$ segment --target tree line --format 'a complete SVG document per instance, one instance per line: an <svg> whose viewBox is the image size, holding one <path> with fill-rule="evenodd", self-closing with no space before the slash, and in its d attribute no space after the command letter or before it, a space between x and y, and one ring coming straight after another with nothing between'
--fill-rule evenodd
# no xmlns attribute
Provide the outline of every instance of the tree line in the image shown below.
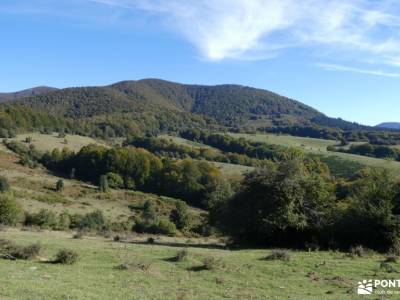
<svg viewBox="0 0 400 300"><path fill-rule="evenodd" d="M79 152L75 153L65 149L61 152L57 149L44 154L40 161L44 165L51 170L72 176L79 179L99 184L102 176L106 176L108 181L113 183L114 187L139 190L173 197L181 199L192 205L199 207L208 207L210 201L220 193L224 193L225 189L229 191L230 187L222 175L218 168L207 162L190 159L176 160L165 158L161 159L155 155L143 149L131 147L121 147L107 148L95 145L90 145L82 148Z"/></svg>
<svg viewBox="0 0 400 300"><path fill-rule="evenodd" d="M388 146L382 145L374 145L367 143L363 144L353 144L349 146L351 147L346 148L342 147L330 146L328 147L328 151L335 151L339 152L355 154L359 155L372 157L386 159L392 159L400 162L400 149Z"/></svg>

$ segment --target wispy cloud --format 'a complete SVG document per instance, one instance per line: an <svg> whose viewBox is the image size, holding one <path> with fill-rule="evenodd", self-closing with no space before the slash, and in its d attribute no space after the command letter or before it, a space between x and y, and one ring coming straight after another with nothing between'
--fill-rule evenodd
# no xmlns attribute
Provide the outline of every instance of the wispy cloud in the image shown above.
<svg viewBox="0 0 400 300"><path fill-rule="evenodd" d="M275 52L279 49L290 47L306 47L312 45L318 45L331 46L340 51L357 51L362 52L366 55L400 55L400 49L400 5L396 1L388 0L375 1L371 0L212 0L198 0L194 1L180 0L88 0L93 2L133 9L139 9L158 14L165 19L169 27L181 33L192 43L196 46L203 57L210 60L220 60L228 58L243 59L251 57L263 57L268 52Z"/></svg>
<svg viewBox="0 0 400 300"><path fill-rule="evenodd" d="M387 72L380 70L369 70L356 68L347 66L332 64L322 63L318 63L317 66L322 68L328 71L340 71L357 73L377 76L392 77L400 77L400 73Z"/></svg>

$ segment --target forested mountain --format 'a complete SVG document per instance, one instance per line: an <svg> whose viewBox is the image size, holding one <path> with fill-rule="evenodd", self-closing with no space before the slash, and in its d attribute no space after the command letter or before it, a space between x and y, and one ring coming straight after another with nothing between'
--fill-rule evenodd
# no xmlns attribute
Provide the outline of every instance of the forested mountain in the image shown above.
<svg viewBox="0 0 400 300"><path fill-rule="evenodd" d="M18 103L29 106L34 109L50 111L67 117L80 118L108 115L115 113L128 113L168 111L190 113L211 118L221 125L230 127L249 126L269 126L275 124L303 124L307 125L323 123L326 118L323 114L314 109L299 102L268 91L237 85L204 86L200 85L186 85L154 79L121 82L105 87L91 87L69 88L18 100Z"/></svg>
<svg viewBox="0 0 400 300"><path fill-rule="evenodd" d="M400 131L400 123L398 122L384 122L386 123L382 123L376 126L376 127L386 129L399 129Z"/></svg>
<svg viewBox="0 0 400 300"><path fill-rule="evenodd" d="M51 92L56 90L58 89L50 87L44 86L38 86L40 87L36 87L16 92L10 93L0 93L0 102L8 101L13 100L20 98L26 97L39 95Z"/></svg>
<svg viewBox="0 0 400 300"><path fill-rule="evenodd" d="M340 119L331 118L304 104L269 91L238 85L221 85L213 86L180 84L156 79L145 79L137 81L125 81L102 87L79 87L56 90L46 88L17 93L2 105L0 111L4 110L7 115L0 115L0 123L5 124L2 128L8 129L45 128L50 129L48 124L25 122L23 127L17 125L5 107L17 111L22 120L25 112L21 112L21 108L30 110L29 114L40 113L48 113L69 125L65 130L82 134L106 137L134 135L140 133L157 134L161 132L176 132L191 128L208 129L216 131L242 131L246 132L263 131L301 136L353 141L362 141L380 144L400 143L400 135L396 132L385 134L384 129L365 126ZM57 129L62 129L57 123Z"/></svg>

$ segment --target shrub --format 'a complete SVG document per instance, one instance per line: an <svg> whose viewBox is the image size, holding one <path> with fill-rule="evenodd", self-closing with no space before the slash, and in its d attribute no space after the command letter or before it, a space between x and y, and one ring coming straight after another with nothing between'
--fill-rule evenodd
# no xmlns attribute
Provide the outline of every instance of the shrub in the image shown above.
<svg viewBox="0 0 400 300"><path fill-rule="evenodd" d="M73 239L82 239L84 235L85 234L81 231L79 231L73 235Z"/></svg>
<svg viewBox="0 0 400 300"><path fill-rule="evenodd" d="M25 260L32 259L38 256L40 252L41 248L40 244L30 244L32 245L24 246L17 246L10 254L17 259L21 259Z"/></svg>
<svg viewBox="0 0 400 300"><path fill-rule="evenodd" d="M189 224L189 216L188 212L187 205L185 202L181 201L177 201L176 204L175 209L172 210L170 214L170 220L175 224L177 229L181 230L188 226Z"/></svg>
<svg viewBox="0 0 400 300"><path fill-rule="evenodd" d="M149 237L148 239L147 237L147 243L152 244L154 244L155 240L153 237Z"/></svg>
<svg viewBox="0 0 400 300"><path fill-rule="evenodd" d="M77 227L81 229L100 230L105 229L106 225L106 220L103 214L100 210L97 210L90 213L88 213L81 218L77 224Z"/></svg>
<svg viewBox="0 0 400 300"><path fill-rule="evenodd" d="M9 225L16 225L20 220L22 210L16 202L15 199L12 195L6 194L0 194L0 224Z"/></svg>
<svg viewBox="0 0 400 300"><path fill-rule="evenodd" d="M161 219L158 223L157 225L153 226L154 233L157 234L162 234L172 236L176 234L176 228L175 224L167 220L163 219Z"/></svg>
<svg viewBox="0 0 400 300"><path fill-rule="evenodd" d="M69 213L65 211L59 215L58 222L57 230L66 230L70 228L71 222L71 218Z"/></svg>
<svg viewBox="0 0 400 300"><path fill-rule="evenodd" d="M365 248L363 246L359 245L357 246L351 247L350 250L350 255L354 257L363 257L365 256L367 252Z"/></svg>
<svg viewBox="0 0 400 300"><path fill-rule="evenodd" d="M287 250L283 250L279 249L277 250L273 250L271 254L266 257L266 260L274 260L289 261L291 257L289 252Z"/></svg>
<svg viewBox="0 0 400 300"><path fill-rule="evenodd" d="M2 255L2 258L14 260L16 259L20 259L25 260L32 259L38 256L40 252L41 248L40 244L32 244L27 246L23 246L17 245L11 241L5 240L0 240L0 251Z"/></svg>
<svg viewBox="0 0 400 300"><path fill-rule="evenodd" d="M393 254L389 254L387 257L386 255L385 262L390 263L396 263L397 261L397 257L398 259L397 255Z"/></svg>
<svg viewBox="0 0 400 300"><path fill-rule="evenodd" d="M3 177L4 176L0 176L0 192L3 193L8 192L10 190L10 186L8 181L7 178Z"/></svg>
<svg viewBox="0 0 400 300"><path fill-rule="evenodd" d="M187 260L188 256L188 254L189 254L187 249L183 249L183 250L178 251L176 255L171 259L174 261L179 262Z"/></svg>
<svg viewBox="0 0 400 300"><path fill-rule="evenodd" d="M382 262L380 265L380 269L388 273L398 273L398 272L393 266L386 262Z"/></svg>
<svg viewBox="0 0 400 300"><path fill-rule="evenodd" d="M108 183L109 187L114 188L121 188L124 186L124 182L123 178L119 175L115 173L110 172L106 174L106 176Z"/></svg>
<svg viewBox="0 0 400 300"><path fill-rule="evenodd" d="M79 256L77 252L76 252L72 250L65 249L61 250L57 253L55 258L53 262L59 264L67 264L71 265L76 263L78 259Z"/></svg>
<svg viewBox="0 0 400 300"><path fill-rule="evenodd" d="M56 186L56 191L62 191L64 187L64 181L60 179L60 180L57 181Z"/></svg>
<svg viewBox="0 0 400 300"><path fill-rule="evenodd" d="M38 212L39 213L34 213L32 214L26 213L25 221L25 225L30 226L38 226L42 228L51 229L56 229L58 225L58 216L52 211L47 209L43 209Z"/></svg>

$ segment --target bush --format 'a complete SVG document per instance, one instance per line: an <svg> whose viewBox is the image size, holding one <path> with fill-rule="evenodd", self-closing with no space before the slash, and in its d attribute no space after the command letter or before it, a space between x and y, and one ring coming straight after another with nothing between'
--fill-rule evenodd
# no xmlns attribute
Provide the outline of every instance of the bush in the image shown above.
<svg viewBox="0 0 400 300"><path fill-rule="evenodd" d="M175 224L167 220L163 219L161 219L158 223L157 225L153 226L154 233L156 234L160 234L172 236L176 234L176 228Z"/></svg>
<svg viewBox="0 0 400 300"><path fill-rule="evenodd" d="M179 262L187 260L189 254L187 249L183 249L183 250L178 251L176 255L171 259L174 261Z"/></svg>
<svg viewBox="0 0 400 300"><path fill-rule="evenodd" d="M119 175L115 173L110 172L106 174L106 176L108 183L109 187L114 188L120 188L124 187L124 182L123 178Z"/></svg>
<svg viewBox="0 0 400 300"><path fill-rule="evenodd" d="M185 202L181 201L177 201L176 204L175 209L172 210L170 214L170 219L176 226L179 230L181 230L185 228L189 225L189 216L188 212L187 205Z"/></svg>
<svg viewBox="0 0 400 300"><path fill-rule="evenodd" d="M57 181L56 186L56 191L62 191L64 187L64 181L60 179L60 180Z"/></svg>
<svg viewBox="0 0 400 300"><path fill-rule="evenodd" d="M397 255L393 254L389 254L387 257L386 255L385 262L390 263L396 263L397 261L397 257L398 259Z"/></svg>
<svg viewBox="0 0 400 300"><path fill-rule="evenodd" d="M10 190L10 186L8 181L7 178L3 177L4 176L0 176L0 192L3 193L8 192Z"/></svg>
<svg viewBox="0 0 400 300"><path fill-rule="evenodd" d="M10 254L17 259L21 259L25 260L32 259L38 256L40 252L41 248L40 244L30 244L32 245L24 246L17 246L14 251L13 250Z"/></svg>
<svg viewBox="0 0 400 300"><path fill-rule="evenodd" d="M58 222L57 230L66 230L70 228L71 222L71 218L69 213L65 211L59 215Z"/></svg>
<svg viewBox="0 0 400 300"><path fill-rule="evenodd" d="M100 230L105 229L106 225L106 220L103 214L100 210L96 210L83 216L78 222L77 224L77 228L81 229Z"/></svg>
<svg viewBox="0 0 400 300"><path fill-rule="evenodd" d="M16 225L20 220L22 211L18 204L16 203L15 199L12 195L8 194L0 194L0 224L7 225Z"/></svg>
<svg viewBox="0 0 400 300"><path fill-rule="evenodd" d="M41 248L40 244L32 244L27 246L23 246L17 245L11 241L5 240L0 240L0 249L1 257L7 259L13 260L20 259L25 260L32 259L38 256L40 252Z"/></svg>
<svg viewBox="0 0 400 300"><path fill-rule="evenodd" d="M72 250L64 249L62 250L61 250L57 253L55 258L53 262L59 264L67 264L71 265L76 263L78 261L78 257L79 257L78 253Z"/></svg>
<svg viewBox="0 0 400 300"><path fill-rule="evenodd" d="M39 213L34 213L32 214L26 213L25 221L25 225L30 226L38 226L42 228L49 229L57 229L58 223L58 216L52 211L47 209L43 209L38 212Z"/></svg>
<svg viewBox="0 0 400 300"><path fill-rule="evenodd" d="M290 253L286 250L273 250L271 254L266 257L266 260L277 260L286 261L290 261L291 255L290 257Z"/></svg>

